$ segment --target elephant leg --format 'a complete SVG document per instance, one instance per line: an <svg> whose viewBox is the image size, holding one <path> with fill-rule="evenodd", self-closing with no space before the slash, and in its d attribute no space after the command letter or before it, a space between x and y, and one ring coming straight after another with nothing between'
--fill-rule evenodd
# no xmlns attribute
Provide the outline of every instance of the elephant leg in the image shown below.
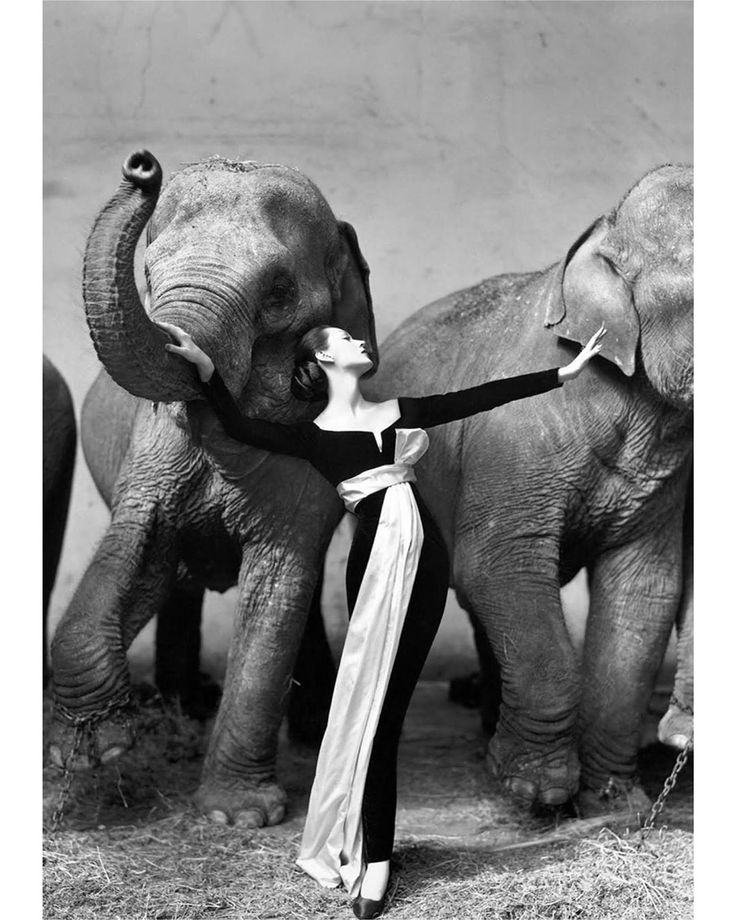
<svg viewBox="0 0 736 920"><path fill-rule="evenodd" d="M43 612L43 625L42 629L43 641L43 688L48 685L50 675L48 663L48 613L51 595L56 579L68 514L74 469L76 442L75 430L71 429L66 438L63 454L59 462L47 495L45 490L43 512Z"/></svg>
<svg viewBox="0 0 736 920"><path fill-rule="evenodd" d="M200 672L201 629L204 589L190 580L179 578L158 612L156 627L155 654L155 683L164 699L178 701L182 711L194 719L205 719L215 713L222 694L216 683Z"/></svg>
<svg viewBox="0 0 736 920"><path fill-rule="evenodd" d="M91 728L88 748L76 757L74 766L79 769L90 767L97 759L106 762L119 756L132 744L132 734L125 710L129 702L129 680L126 651L137 634L157 611L169 591L174 574L171 557L173 540L157 529L156 507L143 509L133 500L127 514L125 508L115 517L82 578L69 606L58 626L51 647L53 680L54 720L49 751L52 761L59 766L65 766L71 754L77 726Z"/></svg>
<svg viewBox="0 0 736 920"><path fill-rule="evenodd" d="M313 596L294 671L293 684L290 695L288 709L288 733L291 741L314 746L319 745L325 729L336 675L336 668L327 639L321 607L321 599L323 579L321 571Z"/></svg>
<svg viewBox="0 0 736 920"><path fill-rule="evenodd" d="M681 528L674 527L607 551L594 564L590 581L590 607L583 653L583 683L578 727L582 786L580 808L587 815L603 810L624 809L634 812L646 810L650 802L635 781L638 749L642 725L674 622L681 594Z"/></svg>
<svg viewBox="0 0 736 920"><path fill-rule="evenodd" d="M472 545L457 544L456 557L460 561L457 583L490 641L493 656L501 669L502 693L496 732L488 744L488 765L511 795L525 804L556 805L566 801L577 791L579 770L573 738L579 694L579 675L574 651L563 619L557 576L557 548L517 534L504 537L496 534L493 543L483 545L480 552L476 534ZM471 564L482 557L486 567Z"/></svg>
<svg viewBox="0 0 736 920"><path fill-rule="evenodd" d="M482 732L489 737L495 732L499 717L502 694L501 672L486 631L467 599L458 596L458 600L468 615L473 633L474 642L479 662L479 671L465 676L454 678L450 681L449 696L450 701L460 703L468 708L480 708Z"/></svg>
<svg viewBox="0 0 736 920"><path fill-rule="evenodd" d="M475 646L478 654L480 670L479 675L479 703L482 729L486 735L492 736L495 732L500 716L503 688L500 665L497 660L487 634L480 621L473 611L469 608L468 612L473 632Z"/></svg>
<svg viewBox="0 0 736 920"><path fill-rule="evenodd" d="M683 590L676 621L677 633L677 660L674 686L668 709L658 724L658 737L661 742L676 748L682 750L693 737L694 699L694 667L693 654L694 632L694 584L693 561L693 493L691 479L684 519Z"/></svg>
<svg viewBox="0 0 736 920"><path fill-rule="evenodd" d="M660 721L657 732L659 741L682 751L693 737L694 727L693 649L694 631L693 577L691 568L685 575L685 585L677 616L677 660L674 686L667 711Z"/></svg>
<svg viewBox="0 0 736 920"><path fill-rule="evenodd" d="M55 582L58 565L61 552L68 507L69 491L67 490L63 496L54 496L52 501L44 505L43 514L43 656L43 687L47 687L50 675L48 661L48 613L51 595Z"/></svg>
<svg viewBox="0 0 736 920"><path fill-rule="evenodd" d="M215 823L235 823L250 827L278 824L285 814L286 794L276 779L276 758L279 727L287 706L298 649L318 576L320 560L316 555L317 547L295 547L295 539L290 547L261 544L248 547L239 575L239 597L234 634L228 657L225 687L205 759L200 786L195 795L196 806Z"/></svg>

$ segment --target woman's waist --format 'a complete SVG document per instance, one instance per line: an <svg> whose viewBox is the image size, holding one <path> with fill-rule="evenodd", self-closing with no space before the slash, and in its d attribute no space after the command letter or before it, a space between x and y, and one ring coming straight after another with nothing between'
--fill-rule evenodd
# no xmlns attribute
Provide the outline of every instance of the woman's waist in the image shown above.
<svg viewBox="0 0 736 920"><path fill-rule="evenodd" d="M355 507L353 512L362 523L370 520L379 521L385 496L390 486L376 491L361 499ZM421 495L415 483L411 482L409 486L413 494L423 524L429 523L434 524L434 520Z"/></svg>

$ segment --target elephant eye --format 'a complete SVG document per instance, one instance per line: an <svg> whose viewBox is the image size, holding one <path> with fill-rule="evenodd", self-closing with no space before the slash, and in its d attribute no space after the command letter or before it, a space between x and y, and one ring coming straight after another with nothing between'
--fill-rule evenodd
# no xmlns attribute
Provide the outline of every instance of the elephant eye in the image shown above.
<svg viewBox="0 0 736 920"><path fill-rule="evenodd" d="M600 257L607 267L616 274L621 274L621 270L617 263L614 260L612 256L604 252L599 252Z"/></svg>
<svg viewBox="0 0 736 920"><path fill-rule="evenodd" d="M630 286L634 284L637 277L637 273L635 267L626 260L626 253L621 253L611 254L604 252L598 253L608 269L626 284Z"/></svg>
<svg viewBox="0 0 736 920"><path fill-rule="evenodd" d="M265 300L269 306L277 307L285 305L289 303L294 299L296 292L296 285L293 277L285 273L278 273L271 281L265 296Z"/></svg>

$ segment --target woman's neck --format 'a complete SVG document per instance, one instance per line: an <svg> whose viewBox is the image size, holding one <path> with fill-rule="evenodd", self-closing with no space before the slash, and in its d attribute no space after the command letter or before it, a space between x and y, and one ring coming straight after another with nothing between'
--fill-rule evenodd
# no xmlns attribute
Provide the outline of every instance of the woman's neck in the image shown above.
<svg viewBox="0 0 736 920"><path fill-rule="evenodd" d="M358 378L345 372L332 374L328 373L328 402L326 408L332 412L343 414L347 413L354 414L365 406L366 402L360 390Z"/></svg>

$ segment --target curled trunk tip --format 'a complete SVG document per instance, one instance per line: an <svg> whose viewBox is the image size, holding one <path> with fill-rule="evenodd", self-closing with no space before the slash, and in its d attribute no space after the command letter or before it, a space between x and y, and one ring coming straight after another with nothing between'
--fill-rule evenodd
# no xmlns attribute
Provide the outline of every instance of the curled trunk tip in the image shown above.
<svg viewBox="0 0 736 920"><path fill-rule="evenodd" d="M125 179L141 189L158 189L161 185L163 174L162 168L156 157L149 151L143 148L128 155L122 165L122 174Z"/></svg>

